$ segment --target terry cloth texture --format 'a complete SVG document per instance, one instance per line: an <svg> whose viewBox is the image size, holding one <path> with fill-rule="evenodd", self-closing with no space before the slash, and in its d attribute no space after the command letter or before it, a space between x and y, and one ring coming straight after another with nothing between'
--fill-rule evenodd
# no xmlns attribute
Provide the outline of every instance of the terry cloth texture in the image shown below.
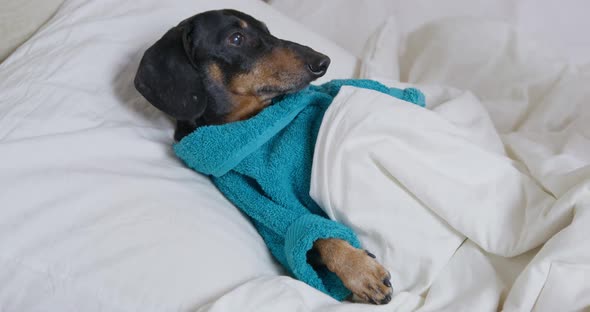
<svg viewBox="0 0 590 312"><path fill-rule="evenodd" d="M324 268L314 268L307 261L307 254L317 239L336 238L348 241L352 246L360 248L360 243L351 229L327 218L325 214L309 195L310 180L314 147L324 113L343 85L372 89L421 106L425 105L424 96L419 90L412 88L401 89L391 88L372 80L335 80L319 86L311 86L297 93L284 96L255 116L247 120L220 125L200 127L174 146L175 153L191 168L210 177L221 192L250 218L265 241L272 254L293 276L338 300L344 300L350 293L336 275Z"/></svg>

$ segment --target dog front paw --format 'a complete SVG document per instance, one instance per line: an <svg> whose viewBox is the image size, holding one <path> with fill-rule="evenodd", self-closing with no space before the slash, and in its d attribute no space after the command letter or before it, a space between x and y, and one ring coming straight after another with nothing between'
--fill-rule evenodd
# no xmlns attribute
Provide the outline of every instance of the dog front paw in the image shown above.
<svg viewBox="0 0 590 312"><path fill-rule="evenodd" d="M334 272L342 281L345 286L353 293L353 301L377 304L386 304L390 302L392 298L393 289L390 281L391 277L390 273L378 262L373 254L365 250L355 248L343 240L335 239L318 240L315 245L319 252L322 261L330 271Z"/></svg>
<svg viewBox="0 0 590 312"><path fill-rule="evenodd" d="M347 288L353 292L353 301L376 304L386 304L390 302L392 298L392 294L393 290L391 282L391 274L376 260L374 255L367 251L360 250L356 250L355 254L348 257L347 261L347 265L341 267L337 274L341 279Z"/></svg>

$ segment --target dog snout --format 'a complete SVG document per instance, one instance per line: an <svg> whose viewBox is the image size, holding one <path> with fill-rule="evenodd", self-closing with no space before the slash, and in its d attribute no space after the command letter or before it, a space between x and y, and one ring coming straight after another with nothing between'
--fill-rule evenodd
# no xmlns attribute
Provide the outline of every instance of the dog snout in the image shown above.
<svg viewBox="0 0 590 312"><path fill-rule="evenodd" d="M314 58L311 59L307 66L310 72L314 78L318 78L323 76L326 72L329 66L331 61L330 58L322 54L317 53L318 55Z"/></svg>
<svg viewBox="0 0 590 312"><path fill-rule="evenodd" d="M292 42L288 41L283 41L286 47L295 53L299 59L305 65L308 76L313 79L316 79L325 75L327 71L331 61L329 57L310 48L309 47Z"/></svg>

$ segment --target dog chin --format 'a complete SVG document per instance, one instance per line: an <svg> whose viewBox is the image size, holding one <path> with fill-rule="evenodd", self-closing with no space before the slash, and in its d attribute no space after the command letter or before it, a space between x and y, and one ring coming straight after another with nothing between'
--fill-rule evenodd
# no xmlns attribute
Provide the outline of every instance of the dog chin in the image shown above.
<svg viewBox="0 0 590 312"><path fill-rule="evenodd" d="M317 79L302 79L302 80L295 84L285 92L282 93L285 94L290 94L295 93L304 89L309 86L312 82L316 80Z"/></svg>
<svg viewBox="0 0 590 312"><path fill-rule="evenodd" d="M292 94L302 90L308 86L309 86L310 82L302 82L293 86L285 88L286 87L279 87L281 88L273 87L264 87L258 90L258 93L262 95L266 98L273 98L278 97L289 94Z"/></svg>

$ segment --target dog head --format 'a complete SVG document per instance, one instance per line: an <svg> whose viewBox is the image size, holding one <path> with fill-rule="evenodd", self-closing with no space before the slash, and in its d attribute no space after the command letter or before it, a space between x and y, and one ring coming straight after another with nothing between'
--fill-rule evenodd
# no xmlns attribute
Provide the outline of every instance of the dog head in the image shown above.
<svg viewBox="0 0 590 312"><path fill-rule="evenodd" d="M271 103L272 99L277 96L298 91L325 74L331 60L326 56L302 45L274 37L263 23L248 15L234 10L220 10L200 13L185 20L171 29L146 51L140 63L135 79L135 87L151 104L179 121L184 121L194 125L219 124L249 118Z"/></svg>

